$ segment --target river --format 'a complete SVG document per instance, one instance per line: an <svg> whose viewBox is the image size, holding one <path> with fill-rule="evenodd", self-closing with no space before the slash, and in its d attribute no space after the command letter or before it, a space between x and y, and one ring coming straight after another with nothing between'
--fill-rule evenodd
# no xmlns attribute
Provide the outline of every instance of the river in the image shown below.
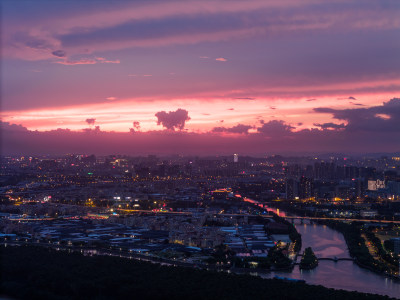
<svg viewBox="0 0 400 300"><path fill-rule="evenodd" d="M351 261L319 261L319 265L313 270L301 270L296 265L292 272L274 272L260 275L265 278L270 278L276 275L291 278L305 280L308 284L321 285L332 288L386 295L400 299L400 282L374 273L360 267ZM302 248L301 253L307 246L312 248L317 257L332 258L336 257L341 258L348 258L350 257L345 240L342 234L323 225L300 224L300 221L296 221L296 229L302 236ZM280 215L284 216L284 212L280 211ZM276 213L276 210L268 208L268 210L272 210Z"/></svg>

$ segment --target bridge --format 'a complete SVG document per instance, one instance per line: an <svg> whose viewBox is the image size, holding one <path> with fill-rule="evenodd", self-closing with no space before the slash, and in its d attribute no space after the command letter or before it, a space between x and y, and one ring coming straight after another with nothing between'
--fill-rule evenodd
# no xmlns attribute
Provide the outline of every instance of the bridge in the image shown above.
<svg viewBox="0 0 400 300"><path fill-rule="evenodd" d="M352 258L338 258L334 257L336 258L316 258L320 261L321 259L321 261L323 260L336 261L334 262L341 261L354 261L354 259Z"/></svg>
<svg viewBox="0 0 400 300"><path fill-rule="evenodd" d="M355 221L373 223L391 223L400 225L400 221L370 219L339 218L331 217L310 217L292 216L288 216L284 215L279 217L281 217L294 223L295 220L300 220L303 224L304 220L308 220L310 224L313 224L313 221L324 220L346 221L350 222ZM193 212L160 211L146 210L126 209L114 209L120 213L133 214L138 213L168 215L185 215L190 216L194 214ZM211 215L215 215L227 217L255 217L260 216L267 219L273 218L273 215L263 215L241 214L229 214L221 212L217 213L210 213ZM45 221L54 220L58 218L52 218L48 217L46 218L13 218L8 220L13 221ZM75 216L75 218L85 217L87 216L81 215L79 216Z"/></svg>
<svg viewBox="0 0 400 300"><path fill-rule="evenodd" d="M295 220L307 220L311 221L316 220L327 220L344 221L348 221L350 222L355 221L366 222L385 223L389 223L400 224L400 221L387 220L369 219L344 218L330 217L325 217L291 216L282 215L281 217L285 219L294 221ZM192 215L194 212L173 212L145 210L125 209L115 209L120 212L131 213L151 213L160 214L181 215ZM268 219L274 217L270 215L262 215L240 214L229 214L221 212L219 213L209 213L216 215L230 217L255 217L260 216ZM268 208L265 209L268 210Z"/></svg>
<svg viewBox="0 0 400 300"><path fill-rule="evenodd" d="M348 222L357 221L361 222L378 223L387 223L400 224L400 221L388 220L368 219L345 218L327 217L309 217L291 216L283 216L281 217L290 220L297 220L295 219L304 220L311 220L309 221L316 220L326 220L345 221L350 221Z"/></svg>
<svg viewBox="0 0 400 300"><path fill-rule="evenodd" d="M318 261L332 261L336 262L341 261L355 261L355 259L351 258L344 258L332 257L334 258L330 257L324 257L318 258L317 256ZM296 256L302 257L303 255L304 254L299 254ZM296 263L294 264L298 264L300 263Z"/></svg>

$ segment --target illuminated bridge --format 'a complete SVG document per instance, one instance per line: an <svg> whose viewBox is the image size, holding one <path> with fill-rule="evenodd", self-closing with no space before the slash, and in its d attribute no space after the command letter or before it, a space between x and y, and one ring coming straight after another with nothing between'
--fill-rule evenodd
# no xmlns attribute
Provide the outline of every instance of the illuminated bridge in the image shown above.
<svg viewBox="0 0 400 300"><path fill-rule="evenodd" d="M326 220L347 221L351 222L353 221L368 222L385 223L389 223L400 224L400 221L385 220L371 219L362 219L346 218L324 217L312 217L290 216L279 216L288 220ZM145 213L179 215L192 215L194 212L172 212L145 210L121 209L116 209L120 212L131 213ZM260 216L264 218L274 218L270 215L261 215L239 214L213 213L209 213L216 215L230 217L255 217Z"/></svg>

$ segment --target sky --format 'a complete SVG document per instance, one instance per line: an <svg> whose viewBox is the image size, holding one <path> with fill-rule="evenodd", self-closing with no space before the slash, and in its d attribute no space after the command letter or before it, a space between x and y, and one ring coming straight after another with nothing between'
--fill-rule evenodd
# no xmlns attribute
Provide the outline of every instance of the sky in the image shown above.
<svg viewBox="0 0 400 300"><path fill-rule="evenodd" d="M295 0L203 1L54 1L46 0L24 1L2 0L1 5L1 152L8 155L81 153L112 154L178 154L215 155L236 153L254 155L277 153L363 153L400 151L400 2L396 0L334 1Z"/></svg>

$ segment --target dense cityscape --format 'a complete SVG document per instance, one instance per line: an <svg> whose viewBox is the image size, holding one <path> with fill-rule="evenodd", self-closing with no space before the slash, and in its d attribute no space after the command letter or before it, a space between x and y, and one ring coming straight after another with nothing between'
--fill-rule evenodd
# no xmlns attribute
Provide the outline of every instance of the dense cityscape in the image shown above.
<svg viewBox="0 0 400 300"><path fill-rule="evenodd" d="M214 157L157 156L135 157L113 155L105 156L69 154L57 157L2 157L1 177L0 236L2 245L34 245L61 251L80 252L87 256L108 255L168 265L240 274L251 274L268 278L275 274L274 279L292 282L306 282L303 277L289 276L296 270L317 270L324 261L334 264L352 263L394 283L394 289L374 291L381 294L395 296L398 291L400 242L400 156L348 157L344 156L308 157L286 157L275 155L259 158L237 155ZM340 253L318 250L302 241L302 235L296 229L307 224L336 230L343 235L347 247ZM358 291L371 292L365 286Z"/></svg>
<svg viewBox="0 0 400 300"><path fill-rule="evenodd" d="M0 300L126 300L130 299L251 300L266 299L281 300L400 300L400 0L249 0L243 1L231 0L113 0L0 0Z"/></svg>

